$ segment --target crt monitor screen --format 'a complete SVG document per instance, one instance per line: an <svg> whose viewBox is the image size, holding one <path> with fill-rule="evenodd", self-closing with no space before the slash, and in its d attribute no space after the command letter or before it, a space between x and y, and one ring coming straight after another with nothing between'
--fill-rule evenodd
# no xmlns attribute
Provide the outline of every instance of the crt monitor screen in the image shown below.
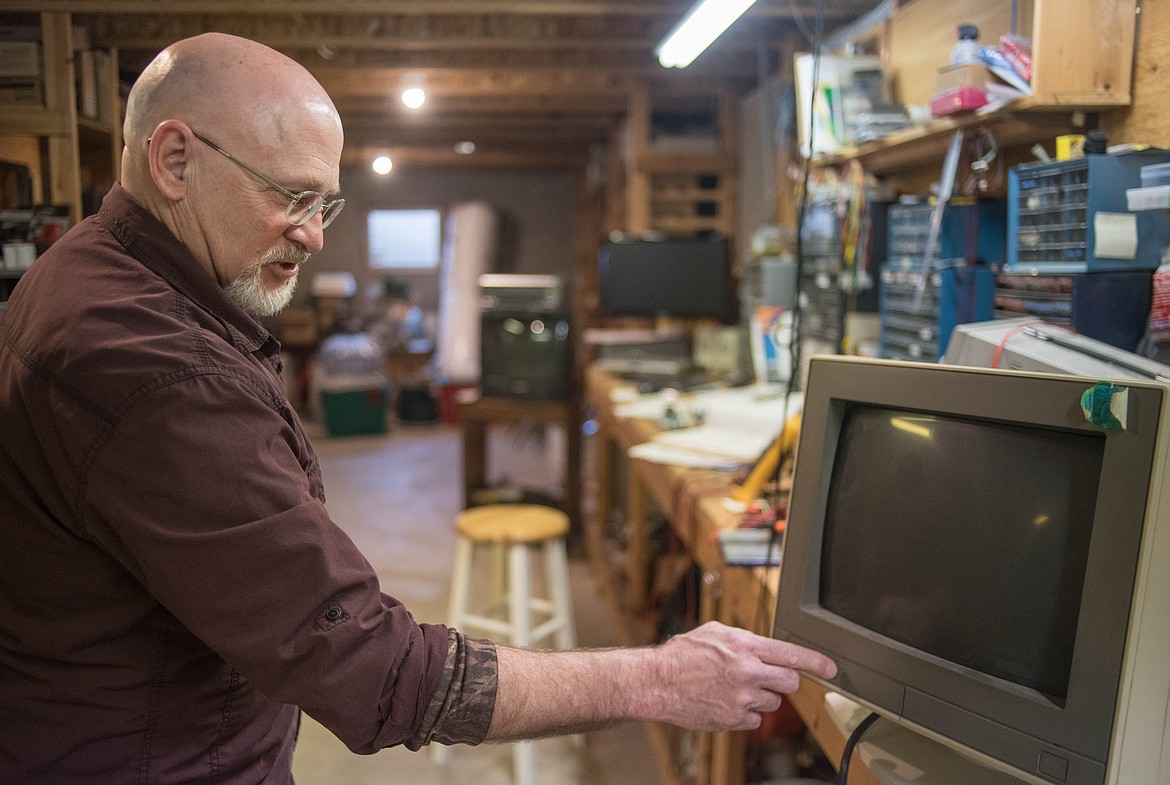
<svg viewBox="0 0 1170 785"><path fill-rule="evenodd" d="M1170 781L1170 755L1163 765L1159 750L1170 749L1170 615L1165 612L1170 583L1170 387L1152 382L1117 382L1109 404L1117 422L1091 422L1081 401L1096 380L1080 377L838 357L813 357L808 374L776 607L775 636L821 650L838 661L839 674L826 685L887 717L1032 782L1092 785Z"/></svg>
<svg viewBox="0 0 1170 785"><path fill-rule="evenodd" d="M709 318L728 323L735 321L736 313L727 242L721 237L654 240L631 239L611 240L602 245L599 255L600 313L610 316L662 316L684 318Z"/></svg>
<svg viewBox="0 0 1170 785"><path fill-rule="evenodd" d="M845 414L832 475L821 558L821 602L825 608L861 626L938 657L1032 689L1063 702L1066 697L1104 444L1102 437L986 422L887 407L853 406ZM897 467L892 477L872 468L885 462Z"/></svg>

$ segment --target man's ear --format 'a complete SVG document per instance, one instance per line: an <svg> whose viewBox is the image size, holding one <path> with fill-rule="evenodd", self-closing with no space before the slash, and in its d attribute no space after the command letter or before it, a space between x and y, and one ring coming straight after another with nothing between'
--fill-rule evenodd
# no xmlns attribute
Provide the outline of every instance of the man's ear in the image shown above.
<svg viewBox="0 0 1170 785"><path fill-rule="evenodd" d="M148 158L149 171L156 187L163 196L174 201L181 201L186 195L189 183L188 174L191 152L191 144L195 136L184 123L168 120L158 125L149 139Z"/></svg>

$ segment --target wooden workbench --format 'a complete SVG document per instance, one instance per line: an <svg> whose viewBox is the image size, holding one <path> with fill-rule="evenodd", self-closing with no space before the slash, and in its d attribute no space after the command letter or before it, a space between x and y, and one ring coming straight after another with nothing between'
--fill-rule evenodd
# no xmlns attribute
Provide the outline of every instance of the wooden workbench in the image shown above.
<svg viewBox="0 0 1170 785"><path fill-rule="evenodd" d="M605 537L606 518L615 501L614 489L619 485L613 453L650 440L660 429L653 421L615 417L611 394L622 382L597 368L587 369L585 398L598 423L593 514L586 521L586 540L596 580L605 589L625 645L639 645L651 642L639 615L648 594L649 550L648 512L652 503L669 519L672 529L703 574L699 611L701 621L714 620L770 635L780 568L727 567L723 562L713 534L720 528L735 527L738 518L721 504L731 486L730 473L685 468L629 459L625 504L628 544L620 561L612 558L612 546ZM699 761L694 779L679 773L668 727L648 726L651 742L664 783L671 785L743 785L745 733L699 734ZM807 679L790 701L830 761L839 762L845 739L823 708L825 688ZM850 785L878 785L870 771L856 758L850 767Z"/></svg>

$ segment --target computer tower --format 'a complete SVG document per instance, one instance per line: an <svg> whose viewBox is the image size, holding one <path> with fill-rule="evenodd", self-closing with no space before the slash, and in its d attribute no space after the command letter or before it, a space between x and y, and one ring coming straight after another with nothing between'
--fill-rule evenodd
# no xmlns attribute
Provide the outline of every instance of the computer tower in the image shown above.
<svg viewBox="0 0 1170 785"><path fill-rule="evenodd" d="M492 310L481 313L481 391L484 396L520 398L538 400L564 400L569 397L572 367L569 322L567 316L555 312L507 311Z"/></svg>

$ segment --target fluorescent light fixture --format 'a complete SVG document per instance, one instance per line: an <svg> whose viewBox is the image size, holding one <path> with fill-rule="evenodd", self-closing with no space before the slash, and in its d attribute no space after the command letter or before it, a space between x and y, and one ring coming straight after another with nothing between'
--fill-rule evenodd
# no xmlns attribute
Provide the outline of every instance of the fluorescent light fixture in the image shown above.
<svg viewBox="0 0 1170 785"><path fill-rule="evenodd" d="M699 0L659 46L656 51L661 65L668 68L685 68L753 4L756 0Z"/></svg>

